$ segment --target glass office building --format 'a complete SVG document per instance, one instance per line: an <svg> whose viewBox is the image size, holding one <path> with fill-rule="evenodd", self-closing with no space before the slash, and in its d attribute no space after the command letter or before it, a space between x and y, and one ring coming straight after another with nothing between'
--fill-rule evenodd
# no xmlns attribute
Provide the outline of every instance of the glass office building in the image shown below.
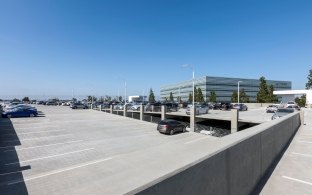
<svg viewBox="0 0 312 195"><path fill-rule="evenodd" d="M238 81L240 81L240 90L244 89L251 102L256 102L257 93L258 93L260 84L259 79L230 78L220 77L214 77L207 76L196 79L195 77L195 88L201 88L205 101L209 100L210 94L211 91L215 91L218 102L230 102L233 92L238 90ZM161 101L169 98L171 91L173 94L173 96L177 101L176 97L181 97L182 101L188 101L189 95L192 91L192 80L188 80L190 81L185 81L174 84L166 85L161 87L160 93ZM273 85L275 90L291 90L291 81L284 81L266 80L268 86ZM282 97L277 96L280 102Z"/></svg>

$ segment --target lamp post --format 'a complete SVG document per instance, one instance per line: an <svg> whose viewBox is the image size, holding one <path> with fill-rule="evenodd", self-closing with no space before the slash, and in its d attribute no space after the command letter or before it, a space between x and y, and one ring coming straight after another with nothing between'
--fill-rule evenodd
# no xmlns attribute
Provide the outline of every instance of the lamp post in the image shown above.
<svg viewBox="0 0 312 195"><path fill-rule="evenodd" d="M242 82L242 81L238 81L238 104L240 103L239 97L240 99L240 94L239 93L240 93L239 89L240 85L240 82Z"/></svg>
<svg viewBox="0 0 312 195"><path fill-rule="evenodd" d="M192 100L192 105L194 109L195 107L195 94L194 90L195 86L195 82L194 77L195 77L194 66L189 64L184 64L183 67L188 67L192 69L192 88L193 86L192 93L193 93Z"/></svg>

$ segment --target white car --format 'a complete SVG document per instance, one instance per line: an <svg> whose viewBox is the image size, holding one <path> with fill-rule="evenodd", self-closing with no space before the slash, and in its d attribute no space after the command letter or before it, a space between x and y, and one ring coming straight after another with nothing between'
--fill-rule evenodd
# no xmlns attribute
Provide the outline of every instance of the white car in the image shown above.
<svg viewBox="0 0 312 195"><path fill-rule="evenodd" d="M134 104L136 105L132 105L130 109L132 110L136 110L139 111L141 106L140 104Z"/></svg>
<svg viewBox="0 0 312 195"><path fill-rule="evenodd" d="M275 105L269 105L266 109L267 114L268 113L272 113L277 112L275 111L279 108Z"/></svg>
<svg viewBox="0 0 312 195"><path fill-rule="evenodd" d="M288 102L287 103L285 107L286 107L286 108L290 106L297 106L297 105L294 101L290 101Z"/></svg>
<svg viewBox="0 0 312 195"><path fill-rule="evenodd" d="M196 115L204 114L208 114L209 111L209 107L206 105L195 105L196 111ZM190 108L193 106L191 105L187 107L186 114L189 115L190 115Z"/></svg>

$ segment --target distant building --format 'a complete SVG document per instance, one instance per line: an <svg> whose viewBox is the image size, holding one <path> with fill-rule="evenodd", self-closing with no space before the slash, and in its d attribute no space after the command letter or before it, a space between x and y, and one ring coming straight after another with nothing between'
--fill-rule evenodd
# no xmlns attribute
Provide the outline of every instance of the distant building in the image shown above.
<svg viewBox="0 0 312 195"><path fill-rule="evenodd" d="M233 91L237 91L238 87L238 81L240 81L240 90L244 89L248 97L249 95L250 102L256 102L257 94L259 90L259 79L230 78L222 77L216 77L207 76L195 79L195 88L201 88L205 101L209 101L210 93L211 91L215 91L218 102L230 102L232 97ZM187 101L191 92L192 94L192 80L188 80L173 84L169 84L161 87L160 94L162 100L168 99L170 95L170 92L172 92L175 99L180 96L183 101ZM289 81L284 81L266 80L267 85L273 85L275 90L291 90L293 84ZM280 102L282 100L282 96L277 96Z"/></svg>

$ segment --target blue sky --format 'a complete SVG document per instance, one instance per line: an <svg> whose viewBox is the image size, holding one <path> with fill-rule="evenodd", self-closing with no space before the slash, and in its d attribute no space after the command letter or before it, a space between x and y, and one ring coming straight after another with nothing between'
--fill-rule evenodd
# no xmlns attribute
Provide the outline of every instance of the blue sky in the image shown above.
<svg viewBox="0 0 312 195"><path fill-rule="evenodd" d="M57 0L27 0L0 0L0 63L1 77L0 98L27 96L34 97L71 96L73 88L76 95L94 94L98 96L123 94L124 79L127 81L128 95L145 94L151 87L158 96L160 86L189 79L192 77L190 69L182 68L182 64L194 64L196 77L208 75L213 76L249 78L258 78L262 76L272 80L292 80L293 89L303 89L307 80L308 70L312 68L312 11L312 1L292 0L283 0L279 1L265 0L226 1L220 0L201 1L167 0L103 0L99 1Z"/></svg>

